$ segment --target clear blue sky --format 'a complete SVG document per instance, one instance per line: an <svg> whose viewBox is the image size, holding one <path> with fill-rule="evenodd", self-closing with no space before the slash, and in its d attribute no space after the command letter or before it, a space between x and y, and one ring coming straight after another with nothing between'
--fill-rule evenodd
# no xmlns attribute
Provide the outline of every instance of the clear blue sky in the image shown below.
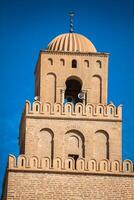
<svg viewBox="0 0 134 200"><path fill-rule="evenodd" d="M1 184L6 164L7 157L9 153L17 155L18 153L18 145L19 123L23 107L26 99L33 101L34 91L34 70L38 55L40 49L46 48L48 43L56 36L62 33L68 32L69 28L69 21L68 12L74 10L76 14L74 22L75 26L75 31L84 35L93 42L99 52L110 52L109 69L109 101L115 102L115 105L123 104L123 159L127 158L134 161L134 124L133 120L134 114L134 33L134 0L49 0L0 0L0 90L1 92L0 105L0 184Z"/></svg>

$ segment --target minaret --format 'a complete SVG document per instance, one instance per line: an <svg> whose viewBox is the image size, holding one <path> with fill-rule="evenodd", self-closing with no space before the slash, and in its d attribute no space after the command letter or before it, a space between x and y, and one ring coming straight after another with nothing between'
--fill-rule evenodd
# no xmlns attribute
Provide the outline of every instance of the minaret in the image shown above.
<svg viewBox="0 0 134 200"><path fill-rule="evenodd" d="M57 157L64 158L72 157L76 159L81 158L89 159L93 158L97 160L107 159L112 160L121 160L122 156L121 133L122 126L121 107L120 105L117 109L113 104L107 104L108 72L108 60L109 54L98 52L92 42L82 35L74 32L73 23L74 12L70 12L70 29L69 33L62 34L54 38L48 45L47 49L41 50L39 56L35 70L35 96L38 96L31 107L29 102L26 103L26 113L23 115L20 128L20 153L28 155L36 155L40 157L50 157L52 160Z"/></svg>
<svg viewBox="0 0 134 200"><path fill-rule="evenodd" d="M2 199L12 199L16 200L21 199L60 200L85 199L123 199L132 200L134 196L134 174L133 163L129 160L122 161L122 105L117 107L112 103L107 103L108 69L108 61L109 53L98 52L92 42L82 35L74 32L72 19L74 14L70 13L70 31L54 38L48 45L47 49L41 50L39 56L35 70L35 97L33 102L26 101L25 107L21 119L19 140L20 150L20 154L17 159L14 155L9 155L8 163L6 173L4 180Z"/></svg>

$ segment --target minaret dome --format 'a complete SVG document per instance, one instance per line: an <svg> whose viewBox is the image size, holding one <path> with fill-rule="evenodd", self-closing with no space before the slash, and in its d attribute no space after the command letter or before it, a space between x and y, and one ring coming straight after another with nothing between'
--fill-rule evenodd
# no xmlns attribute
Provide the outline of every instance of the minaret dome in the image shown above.
<svg viewBox="0 0 134 200"><path fill-rule="evenodd" d="M96 52L96 49L92 42L89 40L84 36L80 34L76 33L65 33L63 34L62 34L56 37L48 44L47 51L70 52Z"/></svg>

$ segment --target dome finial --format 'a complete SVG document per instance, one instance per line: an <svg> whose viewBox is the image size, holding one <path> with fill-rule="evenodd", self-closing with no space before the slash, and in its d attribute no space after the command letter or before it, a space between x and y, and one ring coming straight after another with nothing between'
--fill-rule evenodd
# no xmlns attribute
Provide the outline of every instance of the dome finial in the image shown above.
<svg viewBox="0 0 134 200"><path fill-rule="evenodd" d="M75 13L71 11L70 13L69 11L70 21L70 28L69 32L71 33L75 32L74 31L73 18L75 14Z"/></svg>

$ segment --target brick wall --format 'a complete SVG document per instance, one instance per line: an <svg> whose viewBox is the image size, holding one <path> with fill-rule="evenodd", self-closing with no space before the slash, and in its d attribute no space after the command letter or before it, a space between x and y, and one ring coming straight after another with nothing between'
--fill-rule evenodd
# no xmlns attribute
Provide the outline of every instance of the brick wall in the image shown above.
<svg viewBox="0 0 134 200"><path fill-rule="evenodd" d="M84 174L80 173L78 174L70 173L66 173L56 172L58 173L50 172L26 172L20 171L16 172L10 171L8 173L8 192L7 197L2 199L19 200L17 199L24 200L63 200L93 200L99 199L106 200L118 200L116 199L125 200L134 200L134 177L132 176L130 177L126 175L122 176L116 175L106 175Z"/></svg>

